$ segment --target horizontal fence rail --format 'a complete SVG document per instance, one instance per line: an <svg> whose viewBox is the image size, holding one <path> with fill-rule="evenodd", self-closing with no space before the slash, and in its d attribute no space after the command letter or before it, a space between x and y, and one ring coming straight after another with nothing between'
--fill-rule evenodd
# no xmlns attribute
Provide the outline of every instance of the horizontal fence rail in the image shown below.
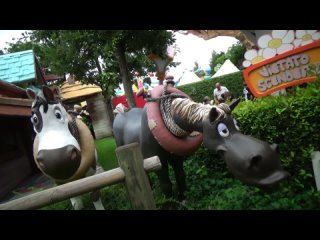
<svg viewBox="0 0 320 240"><path fill-rule="evenodd" d="M117 183L125 181L125 173L120 167L108 171L91 176L78 180L58 186L48 189L20 198L1 204L0 205L0 210L25 210L38 209L45 206L55 203L80 195L108 186L113 185ZM150 172L159 170L161 168L161 164L159 159L156 155L155 157L148 158L143 161L143 167L146 172Z"/></svg>

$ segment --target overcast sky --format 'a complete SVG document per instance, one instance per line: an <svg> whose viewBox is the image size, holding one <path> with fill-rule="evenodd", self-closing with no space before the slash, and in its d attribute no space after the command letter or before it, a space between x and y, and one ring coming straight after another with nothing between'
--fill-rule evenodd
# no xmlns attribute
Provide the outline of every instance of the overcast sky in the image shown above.
<svg viewBox="0 0 320 240"><path fill-rule="evenodd" d="M0 49L3 49L9 46L5 43L7 42L15 42L15 40L13 41L12 38L18 38L22 36L21 33L25 32L27 30L0 30Z"/></svg>
<svg viewBox="0 0 320 240"><path fill-rule="evenodd" d="M214 50L218 53L222 51L226 52L230 46L231 46L239 41L232 37L217 37L209 40L205 40L201 38L195 36L191 34L185 35L175 32L176 43L177 47L181 50L179 51L173 61L181 62L181 65L179 67L170 69L170 73L174 75L175 79L179 77L185 69L192 70L196 60L202 69L205 69L209 67L209 63L211 56L212 51ZM21 37L21 33L26 30L0 30L0 50L7 46L6 42L13 42L11 38L16 38Z"/></svg>
<svg viewBox="0 0 320 240"><path fill-rule="evenodd" d="M220 36L209 40L205 40L196 36L191 34L185 35L176 32L175 34L177 47L180 48L180 53L179 51L173 61L182 62L178 67L170 69L170 73L174 75L175 78L178 78L182 73L184 69L191 70L193 69L195 61L197 61L202 70L203 69L209 68L209 65L213 49L218 53L227 51L229 47L238 42L238 40L232 37Z"/></svg>

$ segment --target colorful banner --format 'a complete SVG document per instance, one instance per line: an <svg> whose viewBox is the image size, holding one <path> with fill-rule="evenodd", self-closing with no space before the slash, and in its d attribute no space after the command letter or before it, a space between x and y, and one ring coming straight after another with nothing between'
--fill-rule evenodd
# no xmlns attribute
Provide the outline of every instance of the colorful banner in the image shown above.
<svg viewBox="0 0 320 240"><path fill-rule="evenodd" d="M310 65L316 65L316 73L320 73L320 41L316 41L316 42L294 49L248 67L244 72L244 77L247 84L255 97L261 97L266 96L276 91L292 86L316 80L316 76L308 76L308 70L310 69Z"/></svg>

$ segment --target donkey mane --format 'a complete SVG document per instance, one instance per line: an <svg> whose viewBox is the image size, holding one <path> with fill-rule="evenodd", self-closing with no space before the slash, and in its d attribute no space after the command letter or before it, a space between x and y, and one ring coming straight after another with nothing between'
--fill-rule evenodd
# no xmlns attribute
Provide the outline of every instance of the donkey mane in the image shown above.
<svg viewBox="0 0 320 240"><path fill-rule="evenodd" d="M43 110L45 114L48 110L48 103L46 99L39 96L36 96L36 98L33 105L32 106L32 111L35 112L39 111L40 106L43 105Z"/></svg>
<svg viewBox="0 0 320 240"><path fill-rule="evenodd" d="M219 104L218 106L204 105L201 103L197 103L187 98L177 98L172 101L171 110L172 115L174 114L178 114L181 118L186 119L189 123L193 124L197 122L202 121L207 117L209 113L212 108L216 108L219 114L217 120L221 118L225 118L227 113L231 112L229 107L227 104L223 103Z"/></svg>

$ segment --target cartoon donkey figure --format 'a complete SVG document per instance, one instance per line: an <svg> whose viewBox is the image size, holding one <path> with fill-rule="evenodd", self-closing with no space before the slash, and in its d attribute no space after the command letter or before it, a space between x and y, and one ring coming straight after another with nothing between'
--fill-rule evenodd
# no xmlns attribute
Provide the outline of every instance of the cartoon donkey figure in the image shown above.
<svg viewBox="0 0 320 240"><path fill-rule="evenodd" d="M186 94L171 86L166 84L155 87L151 92L151 99L143 109L134 108L127 112L119 113L116 117L113 125L116 142L118 146L136 142L140 143L140 146L144 159L155 155L159 156L162 166L161 170L157 171L160 181L160 187L163 193L167 196L172 196L172 184L169 178L168 164L172 164L179 191L179 199L183 201L186 188L185 175L183 168L183 163L184 157L193 153L199 148L202 143L207 147L209 151L218 153L225 161L229 169L233 175L245 183L255 185L262 188L272 188L280 182L288 177L289 173L282 168L279 156L279 150L276 144L271 145L258 139L245 135L240 132L235 120L231 113L239 102L239 99L228 105L223 103L218 106L203 105L192 101Z"/></svg>
<svg viewBox="0 0 320 240"><path fill-rule="evenodd" d="M87 126L73 115L68 113L61 102L58 87L53 87L43 86L42 90L37 93L30 89L26 89L28 97L34 100L32 106L32 115L31 120L33 124L36 135L33 146L34 156L35 163L42 172L47 176L51 178L58 184L64 184L96 173L97 155L93 138ZM104 210L100 197L99 190L90 193L90 197L94 205L97 210ZM74 209L79 210L83 208L81 197L79 196L70 199Z"/></svg>

